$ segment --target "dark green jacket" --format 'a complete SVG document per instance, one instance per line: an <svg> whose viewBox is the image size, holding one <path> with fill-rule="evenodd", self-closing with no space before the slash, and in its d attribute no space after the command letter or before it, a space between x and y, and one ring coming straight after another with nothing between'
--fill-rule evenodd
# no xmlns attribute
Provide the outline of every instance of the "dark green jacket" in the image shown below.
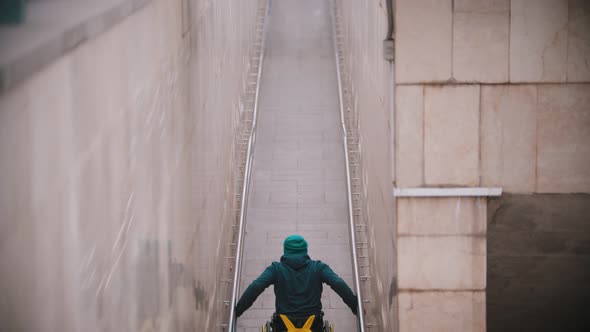
<svg viewBox="0 0 590 332"><path fill-rule="evenodd" d="M322 309L321 298L324 283L328 284L343 300L356 315L357 308L357 298L345 282L326 264L320 261L311 260L307 255L281 256L281 262L274 262L255 280L248 287L236 305L236 313L238 317L251 306L258 296L270 285L274 285L275 301L276 312L290 316L306 316L320 313Z"/></svg>

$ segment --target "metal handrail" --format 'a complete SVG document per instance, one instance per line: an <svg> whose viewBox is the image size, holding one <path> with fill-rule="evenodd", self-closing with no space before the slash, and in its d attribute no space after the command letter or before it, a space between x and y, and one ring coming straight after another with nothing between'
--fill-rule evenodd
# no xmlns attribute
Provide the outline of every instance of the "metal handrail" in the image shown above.
<svg viewBox="0 0 590 332"><path fill-rule="evenodd" d="M345 121L341 74L336 31L335 3L331 1L333 7L331 11L334 54L335 54L337 74L339 100L339 104L343 137L345 158L346 170L347 192L348 213L349 221L349 230L351 245L351 252L353 263L353 269L354 285L357 295L357 315L360 332L364 332L365 325L364 321L363 302L361 293L359 271L357 258L356 241L352 197L351 181L348 144L348 138Z"/></svg>
<svg viewBox="0 0 590 332"><path fill-rule="evenodd" d="M230 303L230 314L228 328L229 332L235 332L236 317L235 308L239 291L239 287L241 276L242 262L243 242L246 214L248 203L248 197L253 157L253 151L256 138L256 132L258 109L260 83L264 57L267 22L268 20L269 0L267 0L265 6L265 12L261 40L258 69L256 83L256 88L253 109L252 127L249 138L246 158L246 162L244 170L244 178L242 192L242 198L240 206L240 213L238 229L238 238L236 248L233 284L232 295Z"/></svg>

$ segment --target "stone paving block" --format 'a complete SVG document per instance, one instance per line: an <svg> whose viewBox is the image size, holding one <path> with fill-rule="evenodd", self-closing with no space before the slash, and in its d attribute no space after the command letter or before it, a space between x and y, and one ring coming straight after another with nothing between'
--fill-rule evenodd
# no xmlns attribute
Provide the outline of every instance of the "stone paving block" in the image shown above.
<svg viewBox="0 0 590 332"><path fill-rule="evenodd" d="M534 192L536 183L537 126L537 87L533 85L513 85L509 86L483 86L481 94L481 172L482 186L498 186L509 192Z"/></svg>
<svg viewBox="0 0 590 332"><path fill-rule="evenodd" d="M409 292L403 291L398 294L399 310L399 327L400 331L409 332L419 332L423 331L442 332L452 331L481 332L486 330L486 309L485 292Z"/></svg>
<svg viewBox="0 0 590 332"><path fill-rule="evenodd" d="M307 195L301 195L297 197L297 207L299 208L314 207L323 207L327 206L329 205L324 202L323 201L323 197L321 194L319 200L314 197L315 196ZM339 206L335 204L334 204L330 204L329 206Z"/></svg>
<svg viewBox="0 0 590 332"><path fill-rule="evenodd" d="M339 149L323 149L322 152L322 160L337 160L343 163L344 163L344 161L343 148ZM342 140L339 138L337 142L335 142L339 144L342 143Z"/></svg>
<svg viewBox="0 0 590 332"><path fill-rule="evenodd" d="M396 24L396 80L399 83L444 82L451 78L452 54L452 0L401 0L396 2L395 20ZM431 29L434 25L437 29Z"/></svg>
<svg viewBox="0 0 590 332"><path fill-rule="evenodd" d="M251 179L252 183L253 182L261 180L266 181L272 180L272 170L266 169L267 170L261 169L255 172L252 172ZM256 167L257 161L253 162L253 169Z"/></svg>
<svg viewBox="0 0 590 332"><path fill-rule="evenodd" d="M338 223L343 220L347 220L348 216L348 210L340 208L322 207L302 207L297 209L296 215L299 223L316 223L320 224L331 223Z"/></svg>
<svg viewBox="0 0 590 332"><path fill-rule="evenodd" d="M272 147L273 151L292 151L296 150L299 146L298 142L296 140L288 141L284 140L286 141L273 141L272 143Z"/></svg>
<svg viewBox="0 0 590 332"><path fill-rule="evenodd" d="M292 161L293 160L285 159L273 159L272 162L260 163L257 164L256 167L262 170L268 170L272 171L279 170L288 170L290 169L295 170L299 167L297 167L297 163Z"/></svg>
<svg viewBox="0 0 590 332"><path fill-rule="evenodd" d="M343 204L347 204L347 195L345 191L343 190L339 190L341 191L324 191L323 194L323 201L328 204L333 203Z"/></svg>
<svg viewBox="0 0 590 332"><path fill-rule="evenodd" d="M583 0L569 0L568 43L568 52L567 50L568 59L567 78L569 82L586 82L590 81L590 2Z"/></svg>
<svg viewBox="0 0 590 332"><path fill-rule="evenodd" d="M246 223L246 231L248 234L253 233L257 233L267 231L280 231L292 234L296 232L298 228L295 221L287 221L289 222L281 221L262 221L258 220L257 222L252 222L256 219L248 219Z"/></svg>
<svg viewBox="0 0 590 332"><path fill-rule="evenodd" d="M549 193L568 193L572 192L583 193L590 193L590 136L590 84L576 84L574 85L544 85L538 87L538 122L537 187L538 192Z"/></svg>
<svg viewBox="0 0 590 332"><path fill-rule="evenodd" d="M458 86L426 87L424 99L424 140L425 185L452 185L475 186L479 185L479 104L480 88L476 84L467 86Z"/></svg>
<svg viewBox="0 0 590 332"><path fill-rule="evenodd" d="M264 192L287 191L293 191L293 192L297 191L297 181L252 181L251 184L251 192L255 192L259 191Z"/></svg>
<svg viewBox="0 0 590 332"><path fill-rule="evenodd" d="M268 220L279 221L287 223L294 222L296 218L297 214L297 210L295 207L278 209L267 206L259 208L249 207L247 212L250 219L255 223L254 221L258 220L266 222Z"/></svg>
<svg viewBox="0 0 590 332"><path fill-rule="evenodd" d="M300 192L317 191L334 192L334 193L346 191L346 184L345 179L324 179L322 182L314 181L311 179L303 179L297 182L297 191Z"/></svg>
<svg viewBox="0 0 590 332"><path fill-rule="evenodd" d="M397 207L398 235L402 236L409 235L425 236L432 235L480 235L485 236L487 223L487 203L485 198L454 197L452 198L397 198Z"/></svg>
<svg viewBox="0 0 590 332"><path fill-rule="evenodd" d="M270 265L271 261L266 259L248 259L248 264L243 267L242 273L247 276L256 277L257 277L263 272L266 267Z"/></svg>
<svg viewBox="0 0 590 332"><path fill-rule="evenodd" d="M285 160L290 162L294 164L296 164L298 159L298 154L294 152L289 150L277 149L271 148L272 154L272 161L276 161ZM262 150L262 147L258 147L256 153L258 150ZM263 144L259 144L259 146L261 145Z"/></svg>
<svg viewBox="0 0 590 332"><path fill-rule="evenodd" d="M321 168L325 167L325 164L316 160L301 159L297 159L297 169L303 170L310 169L314 169Z"/></svg>
<svg viewBox="0 0 590 332"><path fill-rule="evenodd" d="M455 3L453 22L453 77L460 82L483 82L490 83L507 82L509 77L509 1L495 1L484 3L480 2L467 4L463 3Z"/></svg>
<svg viewBox="0 0 590 332"><path fill-rule="evenodd" d="M249 257L254 257L258 259L271 259L278 260L283 252L282 244L280 245L278 244L270 246L266 245L266 241L253 239L251 241L248 237L249 233L246 234L244 253L244 264L247 265ZM247 276L243 276L243 278L247 278Z"/></svg>
<svg viewBox="0 0 590 332"><path fill-rule="evenodd" d="M321 147L319 147L315 149L303 149L305 150L298 149L297 154L298 161L299 160L319 161L323 160L322 150Z"/></svg>
<svg viewBox="0 0 590 332"><path fill-rule="evenodd" d="M270 194L270 201L269 199L270 206L280 206L293 207L297 206L297 193L293 191L286 191L278 192L280 191L275 191Z"/></svg>
<svg viewBox="0 0 590 332"><path fill-rule="evenodd" d="M484 290L486 285L486 244L485 237L465 236L446 236L442 237L430 236L403 236L398 239L398 285L400 289L425 290L452 290L473 289Z"/></svg>
<svg viewBox="0 0 590 332"><path fill-rule="evenodd" d="M305 179L301 179L303 180L297 181L297 192L302 194L308 192L322 192L327 185L328 187L328 184L320 182Z"/></svg>
<svg viewBox="0 0 590 332"><path fill-rule="evenodd" d="M298 203L303 202L315 203L319 205L319 206L323 206L323 199L324 197L323 186L319 186L318 190L312 191L297 191L297 197Z"/></svg>
<svg viewBox="0 0 590 332"><path fill-rule="evenodd" d="M243 322L247 325L251 324L259 327L263 325L267 319L271 317L272 313L268 308L263 307L263 295L261 295L254 303L250 310L246 311L240 319L239 318L241 325ZM267 293L269 290L272 291L270 286L264 293Z"/></svg>
<svg viewBox="0 0 590 332"><path fill-rule="evenodd" d="M396 160L395 164L396 170L396 185L399 187L417 187L423 184L424 175L423 171L424 159L423 147L424 137L423 131L424 121L424 88L421 84L414 86L397 86L396 91L396 129L397 137Z"/></svg>
<svg viewBox="0 0 590 332"><path fill-rule="evenodd" d="M326 224L322 223L316 224L297 224L297 231L325 231L329 232L329 237L333 238L334 237L343 232L348 232L348 223L342 222L343 223L331 224Z"/></svg>
<svg viewBox="0 0 590 332"><path fill-rule="evenodd" d="M322 169L318 168L310 169L303 170L299 169L295 170L273 170L270 178L274 181L298 181L306 179L310 179L320 181L324 178Z"/></svg>
<svg viewBox="0 0 590 332"><path fill-rule="evenodd" d="M346 176L345 175L345 168L343 165L342 167L327 169L323 169L322 172L322 178L328 180L337 180L341 179Z"/></svg>
<svg viewBox="0 0 590 332"><path fill-rule="evenodd" d="M267 206L270 202L270 193L266 191L255 190L251 190L248 199L249 205L254 208L259 207L263 207Z"/></svg>
<svg viewBox="0 0 590 332"><path fill-rule="evenodd" d="M350 242L349 227L343 223L342 222L342 227L338 227L334 226L331 227L331 231L328 234L328 239L327 243L330 244L349 244Z"/></svg>
<svg viewBox="0 0 590 332"><path fill-rule="evenodd" d="M510 27L510 82L565 82L567 71L568 15L568 1L560 0L511 0Z"/></svg>

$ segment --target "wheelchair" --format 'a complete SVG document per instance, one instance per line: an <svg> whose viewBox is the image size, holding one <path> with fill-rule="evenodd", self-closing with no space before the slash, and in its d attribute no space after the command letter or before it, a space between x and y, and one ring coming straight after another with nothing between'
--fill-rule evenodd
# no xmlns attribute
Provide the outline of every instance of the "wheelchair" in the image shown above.
<svg viewBox="0 0 590 332"><path fill-rule="evenodd" d="M324 319L323 324L322 332L334 332L334 329L333 324L326 320L325 321ZM271 321L266 321L266 323L262 326L261 331L264 332L275 332L275 330L273 329ZM287 332L291 332L291 331L295 332L300 331L304 332L306 331L310 331L309 329L305 329L305 327L301 328L289 329L289 326Z"/></svg>

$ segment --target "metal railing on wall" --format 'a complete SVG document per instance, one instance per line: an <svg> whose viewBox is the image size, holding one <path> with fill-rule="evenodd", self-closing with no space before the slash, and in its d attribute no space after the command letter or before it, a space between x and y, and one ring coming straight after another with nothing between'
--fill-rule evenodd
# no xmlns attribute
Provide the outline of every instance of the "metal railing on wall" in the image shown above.
<svg viewBox="0 0 590 332"><path fill-rule="evenodd" d="M238 238L236 244L236 249L234 267L233 285L231 299L229 303L230 307L230 312L229 321L227 327L229 332L234 332L236 328L236 316L235 309L240 289L244 236L246 216L247 212L249 188L252 169L253 155L256 138L260 83L264 59L266 34L268 19L268 13L270 9L270 5L269 0L265 1L263 20L261 29L257 31L260 35L259 50L257 54L258 70L256 74L256 87L254 96L252 124L247 147L246 160L244 169L243 182L240 205L239 220L237 227Z"/></svg>
<svg viewBox="0 0 590 332"><path fill-rule="evenodd" d="M349 234L350 238L354 288L357 296L357 311L358 331L365 332L365 326L363 305L364 301L362 295L360 283L359 263L358 262L357 247L360 243L357 242L356 233L356 226L354 220L354 210L352 195L352 190L351 165L349 153L349 137L346 125L344 109L344 103L342 80L341 74L342 58L340 47L340 43L341 37L338 33L336 21L335 5L333 0L330 1L331 9L331 21L334 53L336 64L336 69L338 86L339 104L341 122L343 138L343 144L345 159L347 194L348 215L349 223Z"/></svg>

